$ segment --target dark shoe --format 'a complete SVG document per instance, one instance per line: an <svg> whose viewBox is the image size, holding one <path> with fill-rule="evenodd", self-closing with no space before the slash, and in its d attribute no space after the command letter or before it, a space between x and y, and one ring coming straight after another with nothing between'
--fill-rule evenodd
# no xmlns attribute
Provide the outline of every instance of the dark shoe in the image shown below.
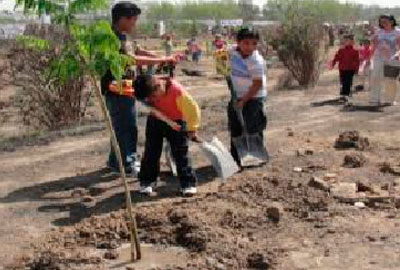
<svg viewBox="0 0 400 270"><path fill-rule="evenodd" d="M134 167L128 166L130 167L125 167L125 173L127 177L137 177L137 176L139 172L140 168ZM119 168L107 165L107 167L110 171L111 173L115 174L120 175L120 171Z"/></svg>

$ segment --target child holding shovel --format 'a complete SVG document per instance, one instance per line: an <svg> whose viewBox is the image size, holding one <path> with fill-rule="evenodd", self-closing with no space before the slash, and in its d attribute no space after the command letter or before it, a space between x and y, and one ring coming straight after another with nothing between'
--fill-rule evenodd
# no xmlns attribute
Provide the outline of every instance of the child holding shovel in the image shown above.
<svg viewBox="0 0 400 270"><path fill-rule="evenodd" d="M237 137L242 135L243 131L237 112L239 110L242 112L245 125L249 134L256 134L260 136L264 142L264 131L267 125L267 118L265 108L267 94L266 83L266 64L260 53L257 50L259 39L259 34L252 29L247 28L243 28L238 31L236 38L237 40L237 46L232 48L230 55L231 63L231 70L229 83L231 87L231 90L234 95L228 106L228 119L231 138ZM235 144L231 141L231 153L240 168L242 165Z"/></svg>
<svg viewBox="0 0 400 270"><path fill-rule="evenodd" d="M180 84L171 78L163 79L150 75L142 75L137 77L134 84L136 98L140 100L145 101L165 117L173 121L173 126L160 119L160 116L150 115L148 117L146 127L146 137L145 150L141 165L141 169L139 174L140 186L140 193L147 195L151 195L152 191L152 185L156 180L159 174L160 168L160 159L163 147L163 139L166 138L170 144L173 157L176 163L178 175L180 180L181 191L184 196L191 196L197 193L197 182L195 174L189 162L188 154L189 140L198 141L196 132L200 125L200 110L196 102Z"/></svg>

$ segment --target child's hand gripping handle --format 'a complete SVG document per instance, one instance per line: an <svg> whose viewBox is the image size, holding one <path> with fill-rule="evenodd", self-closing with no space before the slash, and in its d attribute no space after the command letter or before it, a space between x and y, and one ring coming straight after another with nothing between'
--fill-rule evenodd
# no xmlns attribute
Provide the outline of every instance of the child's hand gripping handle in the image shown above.
<svg viewBox="0 0 400 270"><path fill-rule="evenodd" d="M170 79L171 78L175 77L174 76L175 65L173 64L169 64L168 69Z"/></svg>
<svg viewBox="0 0 400 270"><path fill-rule="evenodd" d="M165 115L161 112L155 108L146 104L145 104L149 109L151 114L152 114L158 119L164 122L168 125L174 130L180 132L187 132L185 123L181 125L170 119ZM188 131L188 135L189 139L194 142L198 143L202 143L203 141L199 136L198 138L197 132Z"/></svg>
<svg viewBox="0 0 400 270"><path fill-rule="evenodd" d="M152 114L158 119L164 122L168 125L173 129L176 131L180 131L182 130L182 126L175 122L170 119L161 112L155 108L150 106L148 106L149 109Z"/></svg>

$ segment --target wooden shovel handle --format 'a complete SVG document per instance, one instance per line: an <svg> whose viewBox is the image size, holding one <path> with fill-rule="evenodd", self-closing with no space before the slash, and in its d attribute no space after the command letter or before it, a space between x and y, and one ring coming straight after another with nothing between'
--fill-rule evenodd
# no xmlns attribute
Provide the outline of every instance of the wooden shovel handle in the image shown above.
<svg viewBox="0 0 400 270"><path fill-rule="evenodd" d="M167 116L155 108L150 106L148 106L149 109L152 114L158 119L164 122L170 126L170 127L176 131L181 131L182 127L177 123L168 118Z"/></svg>

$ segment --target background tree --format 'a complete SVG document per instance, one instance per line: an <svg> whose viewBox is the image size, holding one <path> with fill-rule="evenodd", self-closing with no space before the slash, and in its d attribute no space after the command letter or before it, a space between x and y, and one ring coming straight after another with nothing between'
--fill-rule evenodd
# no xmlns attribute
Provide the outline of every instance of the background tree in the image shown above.
<svg viewBox="0 0 400 270"><path fill-rule="evenodd" d="M343 3L338 0L326 0L322 1L314 0L269 0L263 8L263 15L269 20L284 20L286 15L284 12L291 7L296 9L302 13L306 13L320 19L321 21L333 23L352 23L360 19L359 14L360 16L363 6L351 3Z"/></svg>
<svg viewBox="0 0 400 270"><path fill-rule="evenodd" d="M302 87L307 87L316 83L319 77L320 71L327 52L325 44L325 35L323 27L324 19L320 14L323 10L321 6L312 0L273 0L274 8L278 9L279 18L281 25L278 32L269 42L277 49L279 58Z"/></svg>
<svg viewBox="0 0 400 270"><path fill-rule="evenodd" d="M153 25L160 21L165 21L167 32L173 32L186 37L195 34L200 28L199 20L214 20L218 21L224 19L236 19L241 17L242 12L240 7L234 0L221 0L223 1L207 2L199 2L189 1L176 4L168 3L154 4L150 5L147 11L147 15L148 23Z"/></svg>

